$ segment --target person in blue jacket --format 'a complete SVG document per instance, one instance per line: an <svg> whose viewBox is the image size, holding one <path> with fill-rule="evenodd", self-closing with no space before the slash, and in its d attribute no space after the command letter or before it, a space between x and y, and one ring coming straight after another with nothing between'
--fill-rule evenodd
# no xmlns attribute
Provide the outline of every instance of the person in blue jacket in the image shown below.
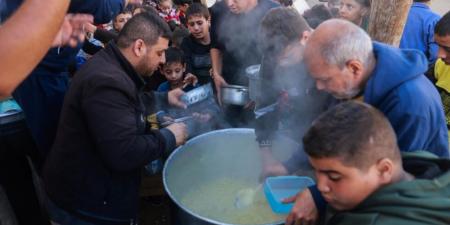
<svg viewBox="0 0 450 225"><path fill-rule="evenodd" d="M438 46L434 40L434 28L436 24L439 20L440 16L431 10L430 6L431 0L414 0L413 4L410 9L401 40L400 44L400 48L405 49L409 48L421 50L427 57L430 65L434 63L437 59Z"/></svg>
<svg viewBox="0 0 450 225"><path fill-rule="evenodd" d="M427 150L441 157L449 157L448 144L445 119L439 95L431 83L423 74L427 71L428 61L420 51L410 49L403 50L380 43L371 41L369 36L360 28L342 20L330 20L319 27L312 36L305 49L305 60L318 89L327 91L339 99L351 99L359 95L363 95L364 102L369 103L384 113L392 124L398 138L398 143L401 151Z"/></svg>
<svg viewBox="0 0 450 225"><path fill-rule="evenodd" d="M27 125L37 146L42 160L44 160L53 143L55 137L61 109L69 81L68 65L73 62L81 46L75 48L67 47L58 47L50 49L45 57L31 73L17 88L13 93L13 96L25 113ZM76 0L72 0L69 7L68 13L79 13L92 14L94 17L94 23L100 24L109 22L116 15L123 10L128 2L133 0L98 0L94 1ZM6 0L4 8L0 12L3 19L8 17L21 5L22 1L12 0Z"/></svg>
<svg viewBox="0 0 450 225"><path fill-rule="evenodd" d="M373 42L364 30L350 22L342 20L332 19L323 23L314 31L306 45L304 55L305 62L310 74L315 80L317 89L326 91L338 99L347 100L363 96L364 102L373 106L382 112L388 119L396 134L399 147L402 152L411 152L419 150L425 150L445 159L449 157L447 128L440 98L433 85L423 74L427 70L428 62L424 54L419 51L410 49L403 50L377 42ZM325 209L325 202L316 186L307 189L284 201L289 202L295 201L294 207L288 216L286 225L295 224L310 224L323 214Z"/></svg>

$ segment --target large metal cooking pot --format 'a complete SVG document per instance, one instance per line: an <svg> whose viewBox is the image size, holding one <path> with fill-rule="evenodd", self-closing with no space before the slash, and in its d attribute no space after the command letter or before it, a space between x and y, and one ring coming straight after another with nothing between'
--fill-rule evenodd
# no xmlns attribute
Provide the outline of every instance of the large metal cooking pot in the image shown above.
<svg viewBox="0 0 450 225"><path fill-rule="evenodd" d="M224 179L249 182L255 188L258 184L258 180L261 170L261 166L259 149L253 129L226 129L207 133L194 138L175 150L166 161L163 172L163 176L164 186L166 191L175 204L175 208L172 212L172 224L189 225L218 225L241 224L231 222L226 218L216 218L213 213L209 214L203 211L197 211L194 206L183 200L194 191L201 190L207 185L219 179ZM289 139L280 137L273 141L273 150L275 157L282 161L287 159L299 148L298 144ZM212 208L221 206L216 210L228 210L230 206L226 205L225 201L220 202L206 202L212 204ZM284 216L277 220L257 223L263 225L269 225L282 224L284 220ZM208 192L202 192L201 195L207 199L214 199L215 195L221 195L220 191L214 192L213 196L208 196ZM305 165L307 164L307 157L303 154ZM249 217L257 217L262 215L251 215L250 213ZM304 169L310 171L309 165ZM263 204L267 204L264 199Z"/></svg>
<svg viewBox="0 0 450 225"><path fill-rule="evenodd" d="M226 104L243 106L247 104L249 101L249 92L248 87L236 85L226 85L221 88L221 97L222 103Z"/></svg>

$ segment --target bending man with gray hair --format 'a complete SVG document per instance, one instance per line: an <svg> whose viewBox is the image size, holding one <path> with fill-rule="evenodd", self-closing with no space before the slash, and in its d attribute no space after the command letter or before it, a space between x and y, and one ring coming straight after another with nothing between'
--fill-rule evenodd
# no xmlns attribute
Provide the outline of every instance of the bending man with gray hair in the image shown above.
<svg viewBox="0 0 450 225"><path fill-rule="evenodd" d="M437 92L433 88L432 84L423 74L427 69L428 62L424 54L416 50L402 50L383 44L371 41L370 37L359 27L348 21L334 19L322 23L311 35L305 47L304 60L310 74L315 81L317 89L325 91L331 94L336 98L346 100L363 96L365 102L375 107L386 115L397 136L397 141L401 151L406 152L424 150L431 152L441 157L448 157L448 138L446 124L441 101ZM317 208L322 216L325 208L325 203L318 192L325 191L311 187L297 194L295 205L290 215L291 219L286 225L297 224L313 224L314 219L310 218L317 216ZM314 208L310 198L314 198Z"/></svg>
<svg viewBox="0 0 450 225"><path fill-rule="evenodd" d="M311 75L315 79L317 89L329 92L335 97L341 99L351 99L362 95L365 102L374 106L386 115L393 127L398 138L398 143L401 150L406 152L420 150L426 150L442 157L449 157L448 138L442 106L438 93L433 89L432 84L423 74L427 69L427 59L421 52L414 50L402 50L383 44L371 41L370 37L360 28L351 23L341 20L331 20L322 24L312 35L305 49L305 61Z"/></svg>

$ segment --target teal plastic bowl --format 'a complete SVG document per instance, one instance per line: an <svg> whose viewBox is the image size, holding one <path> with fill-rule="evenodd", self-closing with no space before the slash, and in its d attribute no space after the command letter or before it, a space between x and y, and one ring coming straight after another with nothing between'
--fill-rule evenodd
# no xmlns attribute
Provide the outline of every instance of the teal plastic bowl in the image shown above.
<svg viewBox="0 0 450 225"><path fill-rule="evenodd" d="M283 199L296 195L297 193L310 186L316 184L311 178L304 176L280 176L278 177L270 177L265 180L264 187L264 192L270 206L273 211L278 214L288 214L291 210L293 206L293 203L286 204L282 203Z"/></svg>

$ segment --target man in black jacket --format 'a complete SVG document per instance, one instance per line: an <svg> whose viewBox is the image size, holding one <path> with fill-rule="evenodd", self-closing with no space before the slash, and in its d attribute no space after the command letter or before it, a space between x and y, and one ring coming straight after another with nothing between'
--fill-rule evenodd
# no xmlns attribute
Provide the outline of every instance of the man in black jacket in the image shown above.
<svg viewBox="0 0 450 225"><path fill-rule="evenodd" d="M66 225L68 220L77 222L72 224L90 224L127 225L136 223L140 180L140 169L151 161L168 154L176 147L186 140L187 134L185 124L174 124L162 130L151 130L146 118L152 111L159 99L164 99L158 103L180 105L179 98L183 92L177 89L164 96L143 92L144 82L142 78L153 73L160 63L164 63L165 57L164 52L168 45L170 33L169 27L158 15L148 14L139 14L129 21L118 36L117 44L112 43L86 63L75 76L66 96L55 142L44 169L44 179L46 190L49 196L49 211L52 221L58 224Z"/></svg>

